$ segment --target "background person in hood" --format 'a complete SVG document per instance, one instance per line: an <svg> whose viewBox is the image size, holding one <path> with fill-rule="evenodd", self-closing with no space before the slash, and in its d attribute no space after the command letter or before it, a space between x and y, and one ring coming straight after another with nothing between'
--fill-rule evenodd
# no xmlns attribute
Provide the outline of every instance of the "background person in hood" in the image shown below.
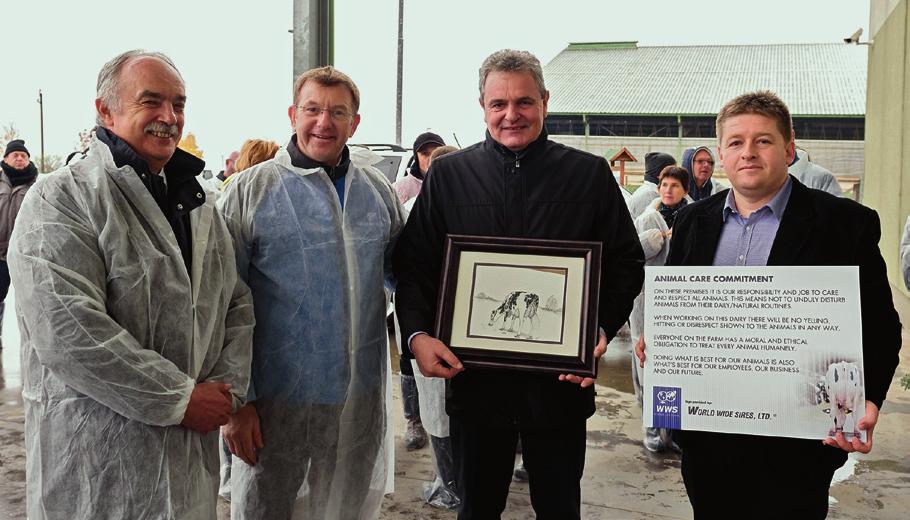
<svg viewBox="0 0 910 520"><path fill-rule="evenodd" d="M715 158L708 147L701 146L686 149L683 154L681 164L689 173L690 178L688 196L693 203L729 187L715 179L712 179L715 167Z"/></svg>
<svg viewBox="0 0 910 520"><path fill-rule="evenodd" d="M0 163L1 170L0 175L0 326L2 326L2 319L5 308L5 301L10 284L10 279L7 261L7 253L10 236L13 230L13 226L25 194L34 183L38 174L37 169L30 159L30 155L23 140L17 139L9 142L5 150L3 159Z"/></svg>
<svg viewBox="0 0 910 520"><path fill-rule="evenodd" d="M626 202L631 216L633 220L643 213L647 207L654 199L659 197L658 189L659 177L661 172L665 167L675 165L676 161L671 155L661 152L650 152L645 155L645 174L643 182Z"/></svg>

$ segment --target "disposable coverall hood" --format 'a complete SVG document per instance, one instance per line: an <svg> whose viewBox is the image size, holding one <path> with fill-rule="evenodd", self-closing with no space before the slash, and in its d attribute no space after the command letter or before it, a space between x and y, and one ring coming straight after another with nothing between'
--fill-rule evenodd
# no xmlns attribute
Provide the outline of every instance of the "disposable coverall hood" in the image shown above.
<svg viewBox="0 0 910 520"><path fill-rule="evenodd" d="M714 193L713 188L713 181L710 177L700 188L698 185L694 176L693 161L696 154L700 151L705 151L710 155L712 160L714 160L714 155L708 147L704 146L688 148L684 151L682 158L681 166L687 170L689 174L689 186L688 195L694 202L708 197Z"/></svg>

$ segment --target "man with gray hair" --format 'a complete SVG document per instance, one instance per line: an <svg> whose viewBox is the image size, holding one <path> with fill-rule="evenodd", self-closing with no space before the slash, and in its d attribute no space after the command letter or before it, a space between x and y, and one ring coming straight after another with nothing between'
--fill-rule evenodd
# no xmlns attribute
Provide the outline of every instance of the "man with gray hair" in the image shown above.
<svg viewBox="0 0 910 520"><path fill-rule="evenodd" d="M517 440L521 440L533 506L538 518L580 519L580 482L584 466L587 418L594 413L593 379L576 376L472 368L467 370L447 346L429 334L433 330L446 234L545 239L597 241L602 247L599 319L602 331L594 353L598 359L605 351L607 342L626 320L643 280L643 252L619 188L604 159L548 140L544 125L548 98L539 61L527 51L501 50L487 57L480 70L480 102L488 129L485 141L435 160L394 253L394 264L397 281L396 306L403 336L423 375L449 378L446 407L449 416L458 490L463 502L458 519L498 518L505 507Z"/></svg>
<svg viewBox="0 0 910 520"><path fill-rule="evenodd" d="M195 178L205 163L177 148L184 122L185 89L181 75L166 55L131 50L106 63L99 74L96 104L99 122L85 158L39 179L25 198L11 241L9 263L20 318L27 460L27 512L30 519L149 518L215 519L218 481L218 429L241 404L248 386L253 318L250 291L238 277L228 229Z"/></svg>

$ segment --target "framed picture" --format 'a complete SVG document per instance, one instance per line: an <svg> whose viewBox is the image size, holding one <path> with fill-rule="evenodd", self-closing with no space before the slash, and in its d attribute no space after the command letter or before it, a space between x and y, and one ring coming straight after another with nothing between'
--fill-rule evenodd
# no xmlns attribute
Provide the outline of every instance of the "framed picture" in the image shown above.
<svg viewBox="0 0 910 520"><path fill-rule="evenodd" d="M596 365L593 354L598 337L598 315L601 253L601 244L596 242L565 241L448 235L446 240L441 289L437 308L436 337L448 345L466 366L575 374L588 377L596 377Z"/></svg>

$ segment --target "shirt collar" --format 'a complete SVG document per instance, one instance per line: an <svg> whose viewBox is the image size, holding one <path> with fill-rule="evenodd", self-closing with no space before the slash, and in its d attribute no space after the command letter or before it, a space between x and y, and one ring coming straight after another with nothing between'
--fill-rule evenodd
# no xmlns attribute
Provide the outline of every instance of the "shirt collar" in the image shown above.
<svg viewBox="0 0 910 520"><path fill-rule="evenodd" d="M322 168L330 178L334 182L344 176L347 172L350 165L350 152L347 145L343 147L341 156L337 165L331 165L317 161L304 154L300 149L297 143L297 135L293 134L286 148L291 160L291 164L296 168L311 169Z"/></svg>
<svg viewBox="0 0 910 520"><path fill-rule="evenodd" d="M116 167L120 168L130 166L162 209L162 213L183 215L204 204L206 199L203 190L196 177L203 169L206 162L177 147L174 153L158 174L152 174L147 162L143 159L130 147L128 143L106 128L98 126L96 130L96 138L108 147Z"/></svg>
<svg viewBox="0 0 910 520"><path fill-rule="evenodd" d="M792 178L788 175L783 186L771 200L764 206L757 211L760 211L766 208L780 221L786 208L792 189ZM730 189L727 194L722 214L723 221L726 222L727 218L730 214L738 213L735 203L734 190Z"/></svg>

